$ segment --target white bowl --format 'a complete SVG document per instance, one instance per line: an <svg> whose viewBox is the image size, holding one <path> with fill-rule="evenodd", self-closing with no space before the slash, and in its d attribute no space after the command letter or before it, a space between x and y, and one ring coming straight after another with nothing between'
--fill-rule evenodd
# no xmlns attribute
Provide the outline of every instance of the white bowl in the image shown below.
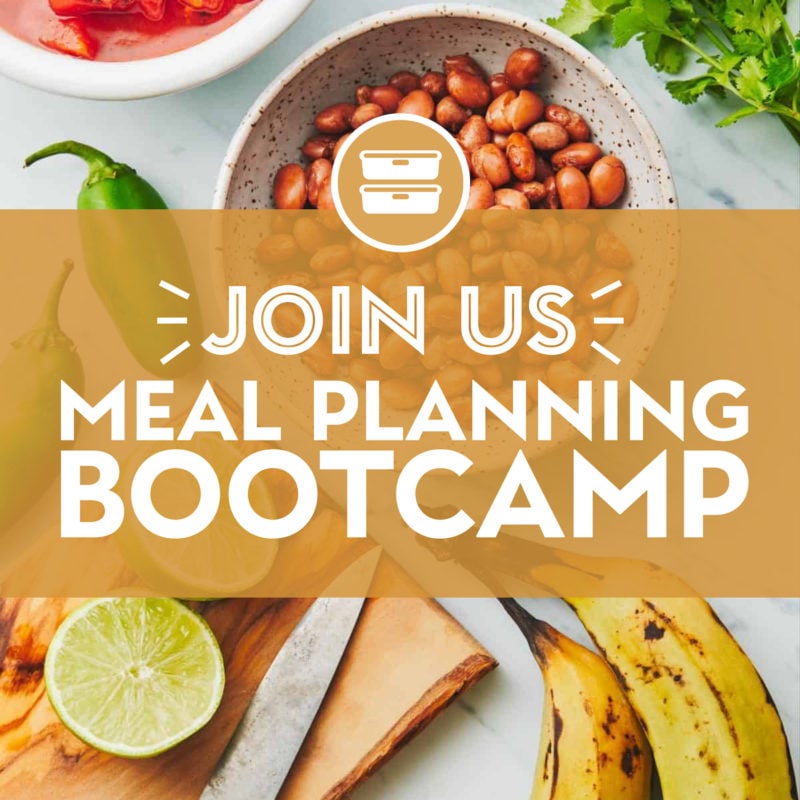
<svg viewBox="0 0 800 800"><path fill-rule="evenodd" d="M255 56L291 26L307 8L312 0L264 0L239 21L223 31L192 47L160 57L124 62L88 61L53 52L21 40L0 28L0 73L26 84L46 91L83 98L106 100L127 100L156 96L193 88L219 77L239 67Z"/></svg>
<svg viewBox="0 0 800 800"><path fill-rule="evenodd" d="M515 46L526 45L538 48L547 58L542 89L548 99L577 108L591 125L596 143L624 160L630 178L623 208L670 208L676 205L675 192L668 164L657 136L637 103L607 67L581 45L540 21L511 12L469 4L413 6L372 16L335 32L304 53L265 89L243 120L231 142L218 179L213 205L217 208L269 208L272 204L272 179L281 164L299 160L301 144L312 134L314 113L336 101L351 101L354 88L361 83L382 84L397 70L441 69L441 60L446 54L469 52L490 72L502 70L508 54Z"/></svg>
<svg viewBox="0 0 800 800"><path fill-rule="evenodd" d="M370 17L335 33L301 56L270 84L245 117L233 139L218 178L213 207L219 209L267 209L272 207L272 183L278 167L301 159L301 144L314 133L314 114L334 102L351 101L355 87L361 83L382 84L397 70L441 69L442 58L447 54L471 53L489 73L502 71L509 52L522 45L534 47L545 55L546 65L539 88L547 100L575 108L589 121L595 142L624 161L628 174L628 186L619 206L634 209L666 209L677 207L671 174L658 138L638 105L618 80L595 56L571 39L543 23L506 11L465 4L411 7ZM641 294L640 311L633 324L614 333L614 349L625 356L620 367L598 358L589 370L591 380L618 379L622 386L640 370L661 330L675 283L674 232L665 231L662 241L648 244L665 256L646 270L637 271L634 280ZM307 424L310 412L309 372L299 359L272 359L262 353L260 359L279 395L285 395L287 413L295 416L299 425ZM501 434L483 448L477 461L488 468L511 446L512 435ZM552 441L537 443L530 448L536 456L549 451L572 435L568 425L557 422ZM480 449L472 442L470 452ZM218 275L221 291L224 276Z"/></svg>

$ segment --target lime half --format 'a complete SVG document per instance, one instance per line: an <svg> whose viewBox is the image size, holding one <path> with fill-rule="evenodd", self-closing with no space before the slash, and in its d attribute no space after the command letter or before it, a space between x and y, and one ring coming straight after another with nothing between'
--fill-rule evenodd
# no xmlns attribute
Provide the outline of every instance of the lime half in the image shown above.
<svg viewBox="0 0 800 800"><path fill-rule="evenodd" d="M157 593L175 597L228 597L242 594L265 578L272 568L278 549L277 541L259 538L243 530L233 516L225 499L221 504L214 522L205 531L185 539L168 539L155 535L143 527L134 514L128 513L116 539L124 558L141 579ZM167 518L178 519L192 513L200 499L200 489L194 477L180 470L168 470L155 481L152 494L155 507ZM221 440L210 433L199 437L187 448L206 459L217 475L224 494L234 470L245 455L235 444ZM260 474L250 485L249 500L254 510L265 518L278 517L270 488L264 476ZM123 467L122 486L129 487L136 469L148 457L164 448L143 443L131 456Z"/></svg>
<svg viewBox="0 0 800 800"><path fill-rule="evenodd" d="M90 601L72 612L59 627L49 647L45 663L45 682L49 698L62 723L83 741L101 751L128 758L142 758L157 755L187 738L208 723L221 701L225 680L222 654L212 631L204 620L177 600L157 598L103 598Z"/></svg>

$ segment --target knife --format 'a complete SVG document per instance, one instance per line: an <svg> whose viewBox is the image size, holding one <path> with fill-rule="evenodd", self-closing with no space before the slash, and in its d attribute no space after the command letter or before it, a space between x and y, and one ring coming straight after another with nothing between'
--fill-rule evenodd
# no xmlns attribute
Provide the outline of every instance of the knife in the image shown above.
<svg viewBox="0 0 800 800"><path fill-rule="evenodd" d="M250 704L199 800L275 800L317 713L341 660L363 608L364 598L346 598L329 597L316 599L282 647L257 689ZM351 586L353 577L364 583L365 595L381 554L381 547L375 547L348 567L325 592L336 593L335 586L348 578Z"/></svg>

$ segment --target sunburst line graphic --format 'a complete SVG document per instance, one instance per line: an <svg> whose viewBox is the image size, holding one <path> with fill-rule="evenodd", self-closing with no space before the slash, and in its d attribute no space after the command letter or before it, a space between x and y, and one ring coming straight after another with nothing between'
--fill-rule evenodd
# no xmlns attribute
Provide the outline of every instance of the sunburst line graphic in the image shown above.
<svg viewBox="0 0 800 800"><path fill-rule="evenodd" d="M624 317L594 317L593 320L594 323L600 325L623 325L625 321Z"/></svg>
<svg viewBox="0 0 800 800"><path fill-rule="evenodd" d="M622 361L617 355L596 341L592 341L590 346L598 353L615 365L619 365ZM609 294L622 287L622 281L616 280L591 293L591 299L596 300ZM594 325L624 325L625 321L624 317L616 316L597 316L593 318Z"/></svg>
<svg viewBox="0 0 800 800"><path fill-rule="evenodd" d="M596 341L592 341L591 346L595 351L602 355L614 364L618 366L621 362L621 359L615 354Z"/></svg>
<svg viewBox="0 0 800 800"><path fill-rule="evenodd" d="M595 291L591 293L591 298L596 300L614 291L622 286L622 282L620 280L616 280L611 283L606 285Z"/></svg>
<svg viewBox="0 0 800 800"><path fill-rule="evenodd" d="M174 285L167 281L163 280L159 282L159 287L187 301L190 297L190 293Z"/></svg>
<svg viewBox="0 0 800 800"><path fill-rule="evenodd" d="M188 340L184 340L160 359L161 364L165 365L190 348L191 344ZM159 287L183 300L190 300L190 293L164 280L159 282ZM157 317L156 324L161 326L188 325L188 317L182 316L174 317Z"/></svg>

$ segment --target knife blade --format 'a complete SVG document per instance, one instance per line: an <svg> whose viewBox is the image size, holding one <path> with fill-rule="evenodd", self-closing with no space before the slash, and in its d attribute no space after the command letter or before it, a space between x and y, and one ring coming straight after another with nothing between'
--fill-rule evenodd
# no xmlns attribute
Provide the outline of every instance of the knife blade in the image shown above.
<svg viewBox="0 0 800 800"><path fill-rule="evenodd" d="M364 598L328 598L317 599L297 625L281 649L261 682L202 795L199 800L275 800L317 713L341 660L363 608ZM371 578L380 556L381 548L376 547L355 561L344 572Z"/></svg>

